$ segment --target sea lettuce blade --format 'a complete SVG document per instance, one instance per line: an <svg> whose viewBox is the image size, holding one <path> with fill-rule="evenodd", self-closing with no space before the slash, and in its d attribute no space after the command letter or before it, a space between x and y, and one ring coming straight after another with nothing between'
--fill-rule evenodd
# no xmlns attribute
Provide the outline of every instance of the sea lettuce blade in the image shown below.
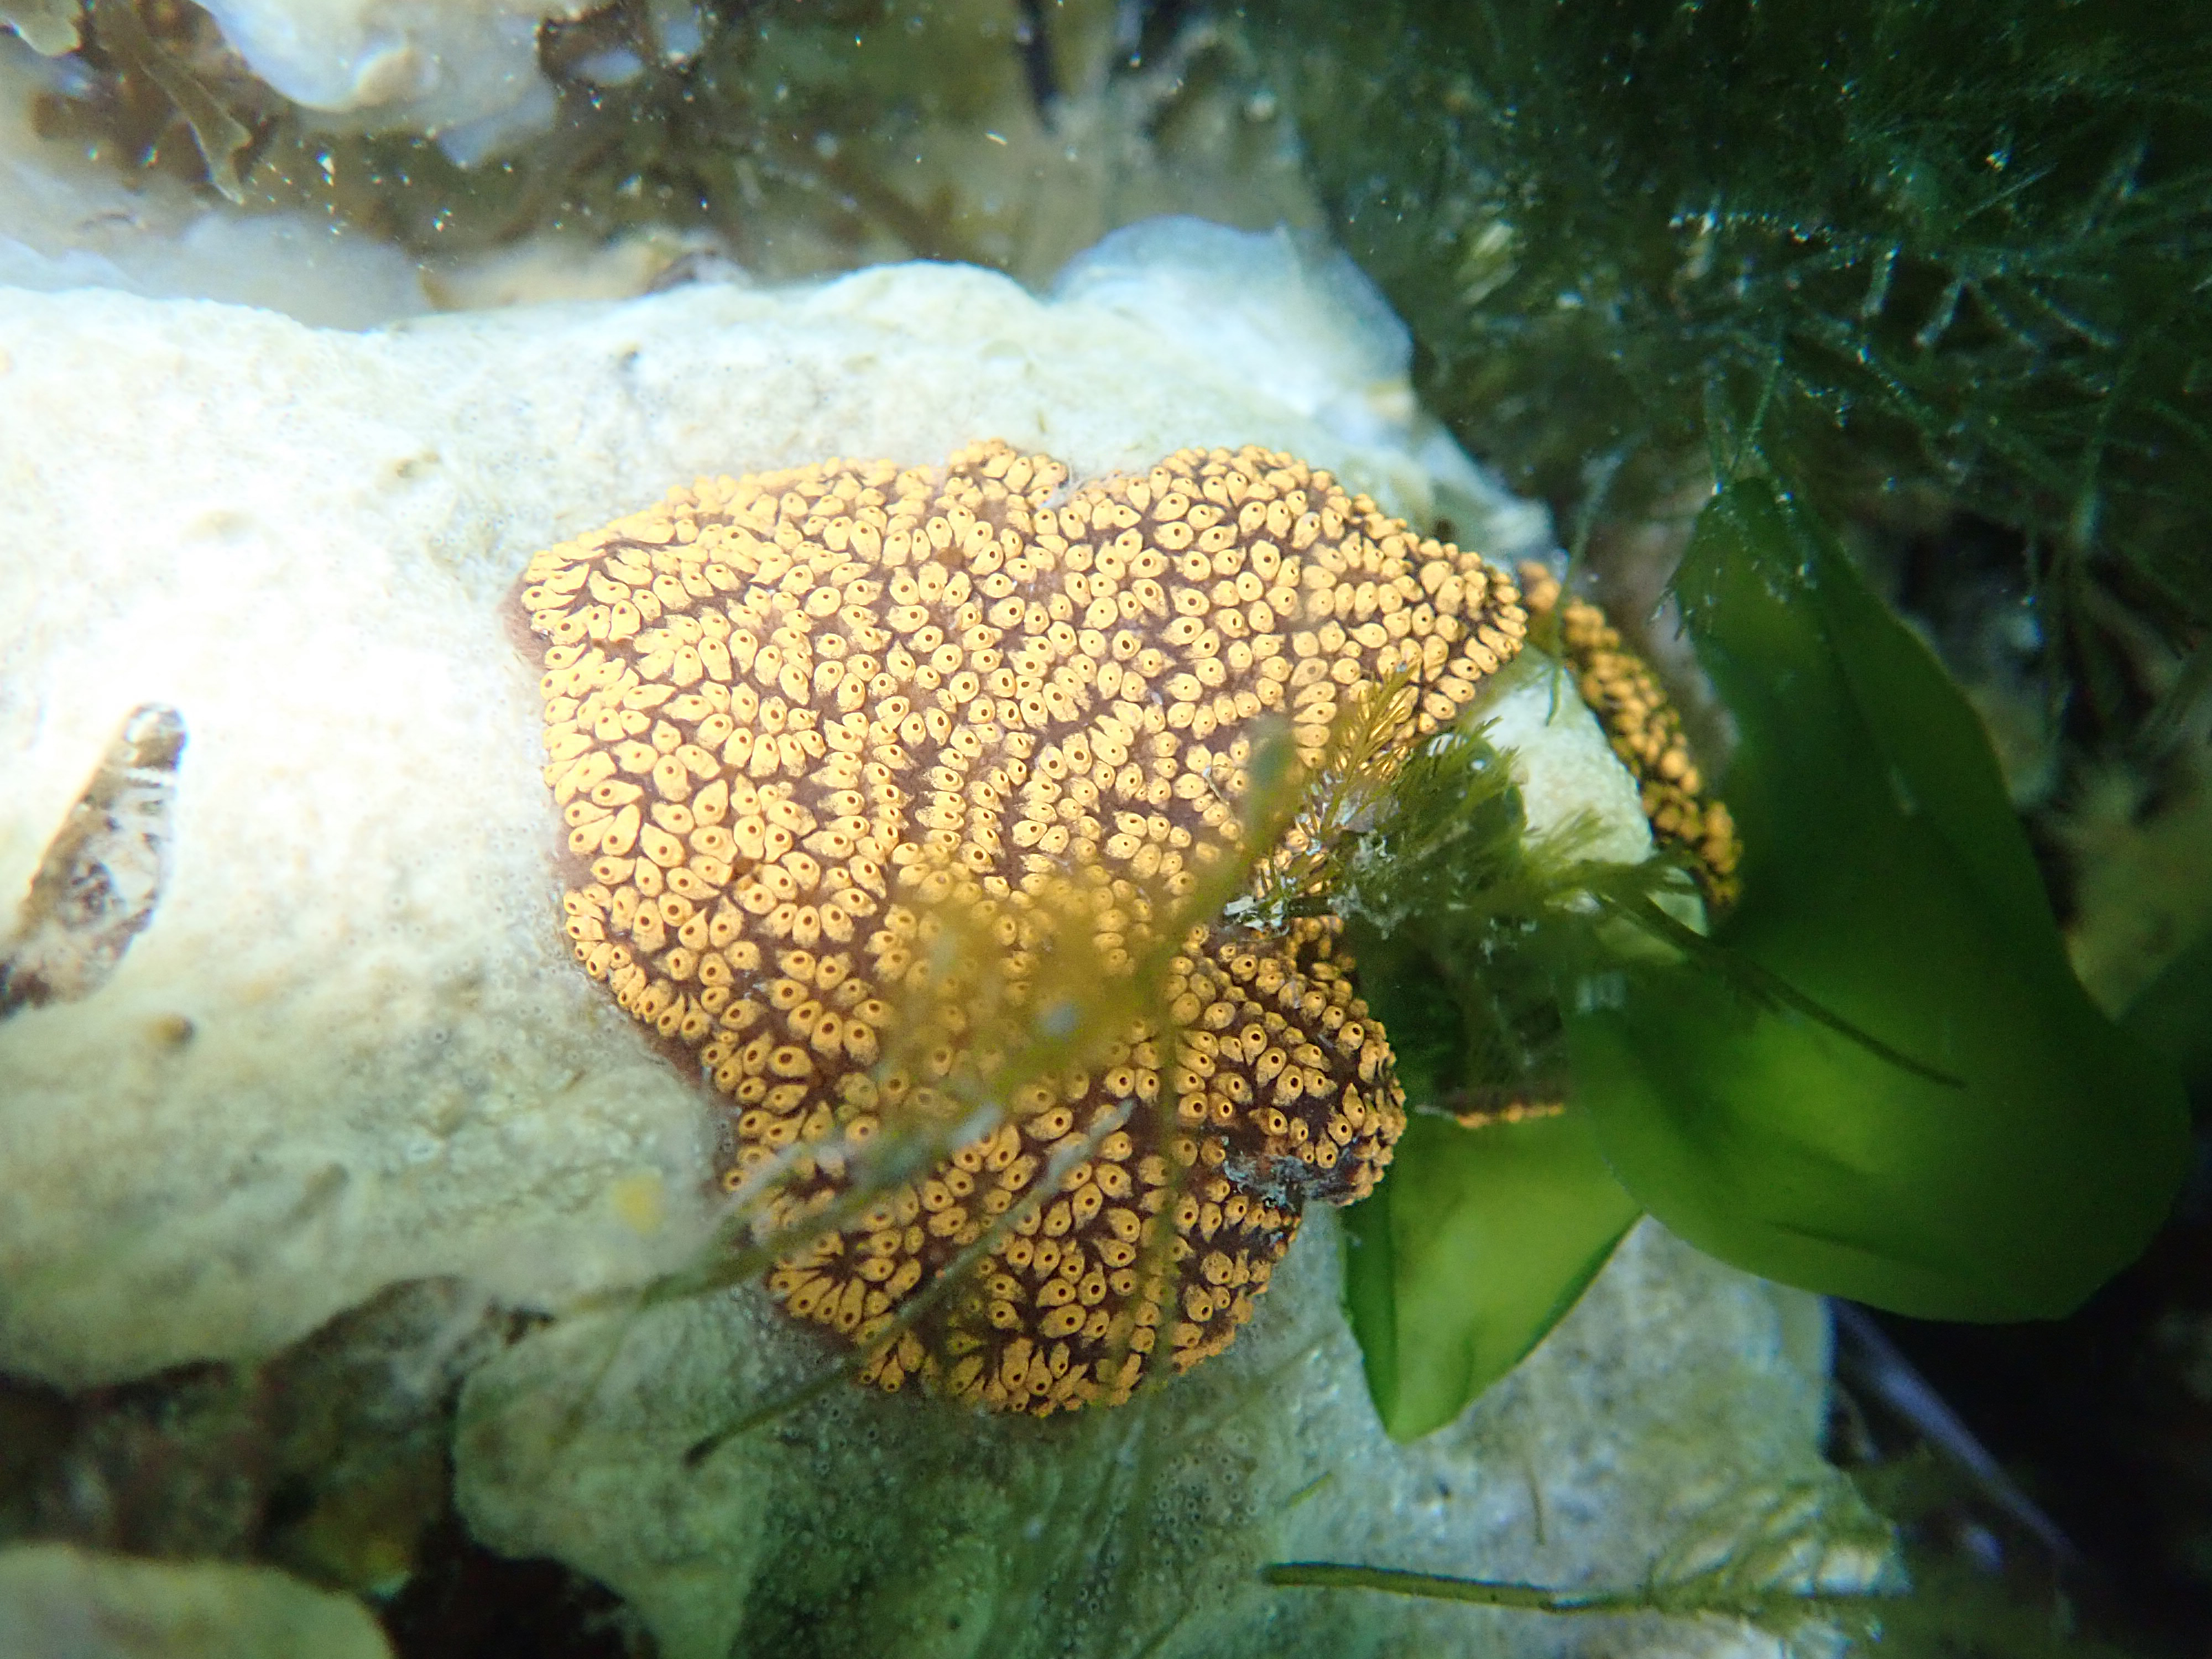
<svg viewBox="0 0 2212 1659"><path fill-rule="evenodd" d="M1613 1172L1661 1220L1705 1249L1771 1278L1927 1317L1995 1320L2063 1315L2138 1253L2166 1214L2186 1161L2186 1115L2178 1078L2094 1008L2076 981L1973 713L1924 647L1887 612L1806 516L1763 478L1731 483L1703 510L1677 582L1694 643L1741 734L1725 790L1746 843L1742 901L1715 933L1715 943L1836 1017L1825 1024L1692 963L1619 967L1585 976L1566 1000L1574 1102L1590 1115Z"/></svg>

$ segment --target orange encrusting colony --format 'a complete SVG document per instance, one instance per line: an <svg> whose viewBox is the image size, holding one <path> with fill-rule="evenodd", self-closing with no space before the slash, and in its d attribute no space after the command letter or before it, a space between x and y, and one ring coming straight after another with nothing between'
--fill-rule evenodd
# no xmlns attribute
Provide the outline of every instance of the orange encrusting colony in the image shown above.
<svg viewBox="0 0 2212 1659"><path fill-rule="evenodd" d="M1285 725L1304 767L1322 765L1338 717L1384 684L1407 684L1395 739L1406 744L1449 723L1521 642L1527 621L1511 581L1474 555L1425 538L1285 453L1199 450L1070 491L1060 464L991 441L930 469L838 461L677 489L655 507L536 556L520 598L544 651L546 778L567 823L568 931L581 963L636 1018L695 1061L729 1105L727 1186L764 1186L763 1229L801 1227L847 1191L872 1136L920 1125L944 1136L974 1109L953 1092L966 1017L957 996L931 1006L926 1034L897 1024L929 992L943 915L980 922L1005 953L994 965L1018 1006L1073 917L1103 975L1127 974L1212 861L1265 853L1239 846L1255 742ZM1369 1192L1405 1121L1385 1036L1353 992L1334 918L1308 916L1266 929L1219 923L1188 929L1153 1006L1073 1072L1024 1084L996 1121L925 1171L867 1194L781 1261L769 1283L786 1308L860 1346L867 1380L889 1389L915 1375L955 1397L1037 1413L1124 1399L1161 1352L1182 1369L1228 1345L1291 1241L1307 1198L1346 1201ZM909 1326L900 1310L973 1246L973 1267Z"/></svg>
<svg viewBox="0 0 2212 1659"><path fill-rule="evenodd" d="M1558 612L1559 648L1576 673L1581 695L1605 726L1613 750L1638 781L1643 810L1656 840L1685 852L1709 906L1726 909L1737 896L1741 847L1725 802L1705 798L1705 784L1684 735L1680 716L1647 661L1628 648L1600 606L1565 595L1559 581L1540 564L1530 561L1519 568L1529 612L1541 618Z"/></svg>

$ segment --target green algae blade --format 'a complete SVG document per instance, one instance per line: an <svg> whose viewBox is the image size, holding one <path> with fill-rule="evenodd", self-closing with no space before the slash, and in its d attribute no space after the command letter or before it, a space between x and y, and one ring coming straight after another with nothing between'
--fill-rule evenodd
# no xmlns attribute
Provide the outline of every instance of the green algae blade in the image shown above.
<svg viewBox="0 0 2212 1659"><path fill-rule="evenodd" d="M1606 1170L1589 1121L1579 1113L1467 1129L1448 1117L1415 1115L1399 1144L1390 1177L1346 1216L1346 1296L1371 1395L1388 1433L1404 1442L1439 1429L1521 1360L1575 1303L1641 1210Z"/></svg>
<svg viewBox="0 0 2212 1659"><path fill-rule="evenodd" d="M1781 1635L1810 1617L1861 1623L1871 1598L1893 1598L1907 1589L1893 1526L1868 1505L1849 1482L1832 1474L1822 1478L1734 1487L1694 1515L1634 1585L1554 1587L1516 1581L1477 1579L1385 1565L1313 1561L1270 1563L1260 1570L1263 1582L1282 1588L1348 1589L1549 1613L1655 1613L1676 1616L1714 1615L1748 1620Z"/></svg>
<svg viewBox="0 0 2212 1659"><path fill-rule="evenodd" d="M1436 1600L1553 1613L1640 1611L1649 1604L1635 1592L1587 1592L1553 1589L1515 1582L1477 1580L1385 1567L1321 1562L1273 1563L1261 1570L1263 1582L1282 1588L1362 1589Z"/></svg>
<svg viewBox="0 0 2212 1659"><path fill-rule="evenodd" d="M1725 791L1746 842L1743 900L1714 933L1715 943L1838 1016L1844 1030L1689 964L1630 964L1583 976L1566 1001L1573 1093L1621 1183L1674 1231L1724 1260L1779 1280L1929 1318L1999 1320L2063 1315L2137 1254L2164 1218L2185 1168L2187 1128L2180 1083L2166 1060L2127 1038L2091 1004L2071 973L2031 857L1973 713L1925 647L1885 610L1808 518L1760 478L1723 489L1703 511L1676 583L1698 653L1741 732Z"/></svg>

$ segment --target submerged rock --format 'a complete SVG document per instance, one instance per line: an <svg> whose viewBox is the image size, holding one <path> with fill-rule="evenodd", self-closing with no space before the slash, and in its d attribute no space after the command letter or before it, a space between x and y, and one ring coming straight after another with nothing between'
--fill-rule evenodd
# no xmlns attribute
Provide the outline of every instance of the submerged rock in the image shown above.
<svg viewBox="0 0 2212 1659"><path fill-rule="evenodd" d="M1775 1650L1767 1637L1719 1623L1589 1621L1425 1603L1364 1591L1273 1589L1257 1577L1268 1561L1323 1559L1554 1584L1633 1587L1668 1548L1741 1549L1746 1501L1806 1484L1832 1492L1844 1480L1818 1457L1826 1332L1816 1299L1748 1279L1644 1223L1573 1313L1522 1367L1450 1428L1409 1447L1389 1443L1376 1423L1335 1295L1334 1222L1312 1217L1251 1324L1228 1353L1117 1408L1036 1424L834 1384L802 1393L835 1356L830 1344L789 1340L765 1297L751 1290L562 1323L529 1337L476 1373L464 1395L457 1445L458 1498L472 1529L502 1552L552 1555L609 1583L643 1616L667 1659L746 1653L983 1655L1350 1655L1401 1651L1753 1653ZM1863 1586L1879 1564L1880 1523L1870 1550L1797 1563L1805 1579Z"/></svg>
<svg viewBox="0 0 2212 1659"><path fill-rule="evenodd" d="M1303 454L1404 513L1427 509L1426 475L1403 451L1352 446L1137 322L1076 302L1042 305L1006 280L966 268L907 265L780 294L700 284L641 301L431 319L362 335L317 331L259 310L95 292L11 295L0 321L0 426L36 439L9 448L0 531L17 553L0 570L0 729L11 786L0 799L0 894L23 895L133 709L167 708L182 725L157 900L95 994L19 1007L0 1022L0 1156L12 1176L0 1203L0 1364L69 1386L130 1376L188 1359L265 1354L395 1279L457 1273L518 1304L543 1307L667 1269L694 1250L704 1222L705 1119L699 1096L572 964L550 859L564 831L544 799L533 669L508 631L505 596L531 553L705 473L744 472L842 453L932 461L981 434L1057 452L1084 477L1187 445L1255 441Z"/></svg>
<svg viewBox="0 0 2212 1659"><path fill-rule="evenodd" d="M450 1274L511 1305L559 1311L696 1261L710 1224L705 1099L575 968L562 924L532 666L507 623L508 593L529 555L694 479L855 453L926 463L988 435L1060 456L1081 479L1198 443L1289 449L1416 520L1438 507L1412 422L1364 432L1324 425L1314 410L1391 404L1369 381L1285 400L1127 300L1043 301L967 267L911 265L781 293L700 283L639 301L436 319L362 335L318 331L264 311L100 292L9 293L0 312L0 428L33 435L0 458L0 895L31 892L64 828L158 799L158 835L134 817L70 846L68 869L117 872L100 969L0 1016L0 1367L76 1388L200 1358L264 1357L400 1279ZM981 1421L939 1402L835 1386L687 1466L685 1449L816 1372L823 1353L753 1288L563 1322L489 1364L469 1391L458 1464L467 1517L496 1548L550 1553L631 1597L670 1655L901 1645L943 1651L1346 1651L1485 1629L1511 1651L1564 1651L1585 1626L1259 1585L1260 1563L1304 1556L1563 1583L1630 1583L1712 1504L1833 1478L1816 1453L1826 1357L1818 1304L1716 1265L1647 1226L1529 1364L1453 1428L1409 1449L1381 1437L1338 1306L1333 1228L1317 1227L1291 1254L1245 1340L1190 1377L1073 1424ZM1499 694L1540 821L1597 813L1623 858L1647 847L1632 786L1564 680L1528 673ZM173 710L182 744L158 790L88 792L135 710ZM1530 550L1525 512L1485 518L1462 491L1455 532L1503 566ZM1283 350L1371 363L1328 342L1319 306ZM1735 1637L1684 1626L1660 1645L1711 1653ZM1209 303L1183 268L1170 291L1185 313Z"/></svg>
<svg viewBox="0 0 2212 1659"><path fill-rule="evenodd" d="M40 111L40 96L87 97L91 86L70 59L39 59L0 30L0 288L54 290L115 289L153 297L192 296L271 307L320 326L356 327L430 310L424 271L411 257L372 235L330 222L326 216L285 212L248 215L232 212L159 172L125 179L46 129Z"/></svg>
<svg viewBox="0 0 2212 1659"><path fill-rule="evenodd" d="M352 1598L319 1590L272 1568L216 1562L158 1562L46 1543L0 1548L0 1659L386 1659L391 1651L373 1616Z"/></svg>
<svg viewBox="0 0 2212 1659"><path fill-rule="evenodd" d="M472 158L550 124L556 106L552 89L539 72L536 41L541 21L569 18L591 9L592 0L210 0L207 7L230 45L268 85L307 111L380 129L407 129L436 134L463 129L471 136L459 152Z"/></svg>

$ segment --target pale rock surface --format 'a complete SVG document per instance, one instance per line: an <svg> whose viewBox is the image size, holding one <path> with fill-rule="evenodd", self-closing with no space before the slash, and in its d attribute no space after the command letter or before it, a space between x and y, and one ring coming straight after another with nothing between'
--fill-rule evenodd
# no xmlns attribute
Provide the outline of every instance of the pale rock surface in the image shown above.
<svg viewBox="0 0 2212 1659"><path fill-rule="evenodd" d="M241 214L208 202L173 179L155 173L128 180L112 166L88 162L81 150L40 135L34 123L34 100L42 90L81 91L81 72L71 59L44 59L12 35L0 31L0 287L52 290L100 287L155 297L202 297L273 308L319 326L358 327L430 310L422 271L412 258L365 233L296 213Z"/></svg>
<svg viewBox="0 0 2212 1659"><path fill-rule="evenodd" d="M361 329L441 310L473 310L545 301L629 298L669 282L678 264L741 279L738 268L712 258L713 240L698 233L643 228L608 240L544 233L483 254L419 260L360 228L301 211L239 212L157 172L131 178L37 131L33 105L40 93L82 91L82 75L72 59L45 59L0 31L0 287L57 291L98 287L155 298L204 298L267 308L319 327Z"/></svg>
<svg viewBox="0 0 2212 1659"><path fill-rule="evenodd" d="M1420 407L1413 384L1413 338L1381 291L1344 252L1316 235L1279 226L1272 232L1245 232L1186 215L1145 219L1114 230L1061 268L1050 291L1061 303L1078 302L1136 320L1271 400L1299 411L1351 444L1401 451L1420 464L1427 510L1452 520L1455 532L1510 570L1523 559L1555 556L1550 516L1541 505L1515 496L1464 453L1437 419Z"/></svg>
<svg viewBox="0 0 2212 1659"><path fill-rule="evenodd" d="M1498 674L1473 713L1487 742L1513 756L1511 769L1530 835L1541 840L1569 836L1575 856L1615 863L1637 863L1650 854L1653 843L1636 781L1614 754L1599 721L1578 694L1571 669L1536 651L1525 651Z"/></svg>
<svg viewBox="0 0 2212 1659"><path fill-rule="evenodd" d="M597 0L203 0L229 44L268 85L303 107L378 128L405 128L433 134L473 127L472 148L485 149L549 124L554 111L553 92L538 70L535 38L541 21L574 16L592 9Z"/></svg>
<svg viewBox="0 0 2212 1659"><path fill-rule="evenodd" d="M1887 1534L1819 1455L1826 1325L1816 1298L1765 1285L1699 1255L1649 1221L1632 1232L1581 1304L1522 1366L1449 1428L1407 1447L1381 1432L1337 1299L1336 1225L1327 1211L1311 1215L1251 1323L1229 1352L1115 1409L1038 1422L971 1413L911 1394L884 1397L837 1378L809 1394L836 1351L785 1321L753 1287L552 1326L489 1363L466 1386L456 1444L459 1502L476 1535L507 1553L552 1555L614 1587L648 1623L665 1659L717 1659L726 1653L902 1654L914 1659L1266 1656L1657 1654L1779 1659L1774 1637L1723 1620L1573 1619L1443 1605L1358 1590L1273 1589L1257 1577L1267 1562L1319 1559L1559 1585L1633 1588L1664 1552L1722 1559L1745 1548L1747 1518L1812 1500L1831 1506L1820 1540L1790 1559L1789 1585L1863 1588L1882 1574Z"/></svg>
<svg viewBox="0 0 2212 1659"><path fill-rule="evenodd" d="M987 434L1054 453L1086 477L1196 442L1288 447L1417 515L1435 501L1404 428L1362 443L1128 305L1037 301L1006 280L966 268L907 265L786 293L701 284L646 300L425 319L362 335L318 331L265 311L101 292L0 292L0 431L32 435L0 447L0 895L17 895L129 710L170 703L186 723L165 896L110 981L80 1001L16 1010L0 1030L0 1367L81 1386L194 1358L264 1355L395 1279L450 1273L507 1302L557 1310L696 1261L706 1226L702 1102L574 968L560 931L530 662L515 648L506 594L528 555L694 477L844 454L927 462ZM991 1652L1352 1653L1482 1642L1505 1652L1771 1653L1767 1638L1729 1627L1553 1621L1256 1584L1262 1560L1308 1556L1561 1582L1625 1583L1724 1499L1833 1481L1815 1452L1826 1352L1818 1304L1719 1267L1646 1225L1533 1360L1453 1427L1410 1449L1382 1439L1339 1311L1332 1218L1316 1216L1232 1352L1127 1410L1042 1424L987 1419L837 1385L686 1468L684 1449L816 1372L825 1355L751 1289L568 1321L526 1340L471 1385L458 1461L467 1515L496 1547L554 1554L629 1595L678 1659L836 1628L823 1651ZM1491 704L1540 829L1593 811L1630 858L1644 847L1632 793L1587 713L1526 670Z"/></svg>
<svg viewBox="0 0 2212 1659"><path fill-rule="evenodd" d="M210 1561L159 1562L90 1551L61 1543L0 1547L0 1659L387 1659L391 1650L374 1617L353 1598L318 1589L272 1568Z"/></svg>
<svg viewBox="0 0 2212 1659"><path fill-rule="evenodd" d="M327 127L372 131L404 130L434 136L453 160L466 167L486 160L550 126L557 112L556 94L539 68L536 45L541 23L572 19L601 8L606 0L202 0L230 46L263 81ZM696 53L702 37L696 0L646 0L653 36L672 62Z"/></svg>
<svg viewBox="0 0 2212 1659"><path fill-rule="evenodd" d="M173 705L185 723L167 895L110 981L85 1000L21 1009L0 1024L0 1365L73 1386L131 1376L188 1359L265 1354L398 1278L455 1273L521 1305L550 1307L669 1268L696 1247L707 1122L699 1098L569 959L548 859L559 828L538 777L534 672L514 642L506 594L532 551L646 503L676 483L844 453L926 463L984 434L1052 451L1083 476L1147 462L1182 444L1259 442L1297 451L1405 511L1425 507L1425 474L1400 450L1355 447L1132 319L1075 302L1042 304L1006 280L968 268L914 264L778 294L703 283L646 300L425 319L364 335L316 331L264 311L96 291L0 295L0 903L12 904L126 714L143 702Z"/></svg>

